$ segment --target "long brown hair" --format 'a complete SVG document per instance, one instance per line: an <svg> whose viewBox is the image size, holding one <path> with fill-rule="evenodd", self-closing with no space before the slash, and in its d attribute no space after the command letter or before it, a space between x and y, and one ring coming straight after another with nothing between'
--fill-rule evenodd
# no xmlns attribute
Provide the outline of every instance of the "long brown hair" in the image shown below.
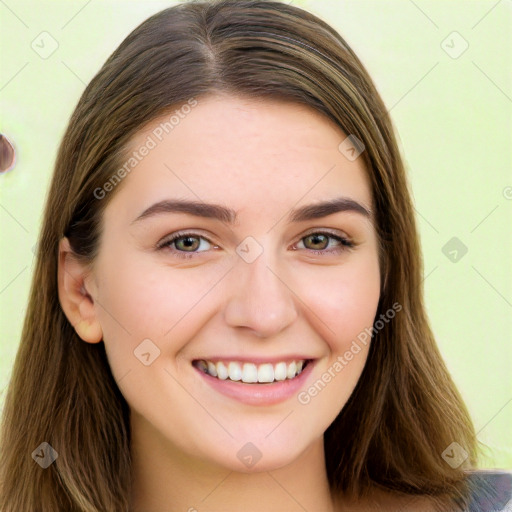
<svg viewBox="0 0 512 512"><path fill-rule="evenodd" d="M399 303L404 310L373 335L367 362L354 392L325 435L325 454L329 483L333 493L346 492L361 496L374 485L414 495L460 495L464 484L463 466L452 468L441 455L455 441L468 453L467 467L476 463L477 444L471 420L442 360L427 320L423 302L422 260L408 184L388 113L366 70L342 37L323 20L299 8L275 1L253 0L190 1L161 11L137 27L112 54L82 94L61 143L46 204L26 318L6 399L1 433L0 506L2 511L83 512L128 511L130 494L129 409L110 371L103 344L84 344L68 321L59 304L57 281L59 239L67 235L73 249L84 261L92 262L98 250L102 213L117 189L99 200L96 193L119 169L126 146L142 126L182 104L217 91L240 96L294 101L311 107L333 120L345 133L356 136L366 147L362 154L371 184L384 280L376 319ZM43 471L30 455L45 441L59 454L55 462Z"/></svg>

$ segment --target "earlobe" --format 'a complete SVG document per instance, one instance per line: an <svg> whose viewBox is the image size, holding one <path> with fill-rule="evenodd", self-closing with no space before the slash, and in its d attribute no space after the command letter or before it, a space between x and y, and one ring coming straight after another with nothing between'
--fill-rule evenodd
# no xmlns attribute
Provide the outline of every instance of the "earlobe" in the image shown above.
<svg viewBox="0 0 512 512"><path fill-rule="evenodd" d="M67 238L63 237L60 241L59 246L58 269L58 286L59 300L64 313L81 339L89 343L97 343L102 341L103 335L101 326L97 317L96 305L94 299L94 293L88 290L85 282L91 273L88 266L77 258L72 249Z"/></svg>
<svg viewBox="0 0 512 512"><path fill-rule="evenodd" d="M103 335L101 327L98 321L93 322L85 320L81 320L74 326L75 330L81 339L89 343L97 343L102 341Z"/></svg>

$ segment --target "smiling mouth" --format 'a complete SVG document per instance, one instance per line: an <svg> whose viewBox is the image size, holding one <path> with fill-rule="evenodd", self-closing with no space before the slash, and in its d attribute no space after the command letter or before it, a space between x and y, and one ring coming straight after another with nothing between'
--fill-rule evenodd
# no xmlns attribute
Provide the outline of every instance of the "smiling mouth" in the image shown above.
<svg viewBox="0 0 512 512"><path fill-rule="evenodd" d="M202 359L192 361L193 366L210 376L220 380L227 380L251 384L266 384L293 379L302 373L311 360L307 359L286 362L284 361L273 364L269 363L258 364L234 361L224 362L220 361L214 362Z"/></svg>

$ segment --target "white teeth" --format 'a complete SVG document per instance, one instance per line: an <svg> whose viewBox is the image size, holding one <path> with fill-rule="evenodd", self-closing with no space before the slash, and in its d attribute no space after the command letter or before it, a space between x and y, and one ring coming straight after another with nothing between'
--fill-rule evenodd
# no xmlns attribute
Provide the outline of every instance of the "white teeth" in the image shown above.
<svg viewBox="0 0 512 512"><path fill-rule="evenodd" d="M238 364L234 362L230 362L228 365L228 372L230 380L237 381L241 380L242 376L242 371L239 365Z"/></svg>
<svg viewBox="0 0 512 512"><path fill-rule="evenodd" d="M273 382L274 378L274 369L272 365L273 364L263 364L258 367L258 382L263 383L268 383Z"/></svg>
<svg viewBox="0 0 512 512"><path fill-rule="evenodd" d="M209 361L208 360L207 365L208 373L213 376L216 377L217 377L217 372L216 365L213 363Z"/></svg>
<svg viewBox="0 0 512 512"><path fill-rule="evenodd" d="M286 379L287 373L287 366L285 362L280 362L275 366L274 371L274 379L277 381L282 381Z"/></svg>
<svg viewBox="0 0 512 512"><path fill-rule="evenodd" d="M228 371L225 365L221 362L220 362L216 364L217 372L217 377L222 380L226 380L228 377Z"/></svg>
<svg viewBox="0 0 512 512"><path fill-rule="evenodd" d="M304 360L289 362L291 363L281 362L274 364L266 363L258 365L251 363L240 363L236 361L222 362L215 363L211 361L203 360L198 360L196 364L197 368L213 377L217 377L221 380L229 379L233 381L241 381L245 383L271 383L275 381L283 381L287 379L293 379L302 372L305 364Z"/></svg>
<svg viewBox="0 0 512 512"><path fill-rule="evenodd" d="M252 363L244 363L242 373L242 381L246 383L254 383L258 382L258 370L256 365Z"/></svg>
<svg viewBox="0 0 512 512"><path fill-rule="evenodd" d="M291 379L292 378L296 375L296 371L297 369L296 364L295 362L291 362L288 366L287 371L287 378Z"/></svg>

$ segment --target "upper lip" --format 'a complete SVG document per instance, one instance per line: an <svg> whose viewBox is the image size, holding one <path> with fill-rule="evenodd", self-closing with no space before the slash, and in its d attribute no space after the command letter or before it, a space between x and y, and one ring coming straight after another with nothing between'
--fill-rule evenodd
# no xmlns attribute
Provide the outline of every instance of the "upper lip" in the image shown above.
<svg viewBox="0 0 512 512"><path fill-rule="evenodd" d="M214 363L229 361L245 363L262 364L275 364L281 362L304 361L316 359L314 358L302 355L287 355L272 357L250 357L246 355L242 356L221 356L203 357L192 360L197 361L203 360L206 361L210 361Z"/></svg>

